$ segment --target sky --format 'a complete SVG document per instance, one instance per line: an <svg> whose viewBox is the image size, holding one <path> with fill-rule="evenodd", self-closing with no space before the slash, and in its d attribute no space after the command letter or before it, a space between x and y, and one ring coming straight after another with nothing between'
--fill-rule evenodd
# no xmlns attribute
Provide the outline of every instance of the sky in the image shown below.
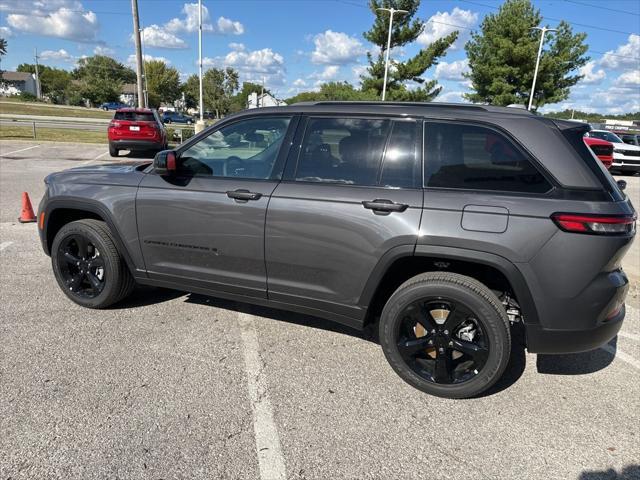
<svg viewBox="0 0 640 480"><path fill-rule="evenodd" d="M287 98L301 91L310 90L327 81L348 81L357 85L366 65L366 53L374 48L361 36L372 24L373 16L367 7L367 0L204 0L203 44L204 68L231 66L239 71L241 80L263 82L280 98ZM1 62L3 70L13 70L21 63L33 63L36 47L42 64L71 70L79 58L96 54L109 55L130 66L135 65L131 0L0 0L0 36L8 40L8 52ZM543 111L571 109L609 113L640 111L640 0L533 0L534 5L541 10L545 24L554 27L561 19L570 22L575 32L587 32L589 63L581 69L584 79L572 89L569 99L546 107ZM443 89L436 101L463 101L462 94L469 91L469 82L461 75L468 69L464 47L471 31L477 30L485 15L496 12L502 2L497 0L423 0L417 16L426 22L425 29L415 42L391 53L398 60L406 59L436 39L458 29L460 37L438 64L425 72L424 78L438 80ZM183 79L198 70L198 9L196 0L138 0L145 57L159 59L178 69Z"/></svg>

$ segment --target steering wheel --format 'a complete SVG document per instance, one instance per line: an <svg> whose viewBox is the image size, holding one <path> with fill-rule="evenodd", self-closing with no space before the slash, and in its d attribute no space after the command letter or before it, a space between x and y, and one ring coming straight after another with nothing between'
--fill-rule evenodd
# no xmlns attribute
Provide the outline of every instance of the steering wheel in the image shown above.
<svg viewBox="0 0 640 480"><path fill-rule="evenodd" d="M236 156L230 156L225 160L223 168L224 172L223 173L224 176L241 176L237 173L244 171L246 167L245 161Z"/></svg>

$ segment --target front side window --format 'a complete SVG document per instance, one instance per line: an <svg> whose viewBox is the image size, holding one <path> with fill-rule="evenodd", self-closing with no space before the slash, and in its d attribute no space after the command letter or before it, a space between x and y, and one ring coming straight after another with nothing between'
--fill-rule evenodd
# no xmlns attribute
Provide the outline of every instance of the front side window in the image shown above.
<svg viewBox="0 0 640 480"><path fill-rule="evenodd" d="M311 118L308 122L296 171L296 181L335 183L351 185L373 186L378 184L378 175L384 148L390 126L389 120L350 118Z"/></svg>
<svg viewBox="0 0 640 480"><path fill-rule="evenodd" d="M267 179L271 177L276 160L290 121L290 117L260 117L237 122L217 130L180 153L179 167L181 172L186 174L225 177L236 177L252 179Z"/></svg>
<svg viewBox="0 0 640 480"><path fill-rule="evenodd" d="M471 125L448 123L425 122L425 185L429 187L450 188L530 193L545 193L552 187L526 156L508 139L496 131L483 127Z"/></svg>

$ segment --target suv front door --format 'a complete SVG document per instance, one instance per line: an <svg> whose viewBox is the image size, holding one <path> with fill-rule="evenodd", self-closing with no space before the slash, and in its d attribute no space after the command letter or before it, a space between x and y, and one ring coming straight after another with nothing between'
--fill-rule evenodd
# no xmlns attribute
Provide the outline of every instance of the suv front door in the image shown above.
<svg viewBox="0 0 640 480"><path fill-rule="evenodd" d="M227 123L194 142L188 143L177 151L177 175L163 176L150 172L140 184L136 201L136 212L141 245L148 275L151 279L257 297L266 297L266 277L264 257L264 226L266 210L269 199L281 176L291 133L296 123L291 116L256 116Z"/></svg>
<svg viewBox="0 0 640 480"><path fill-rule="evenodd" d="M403 246L411 251L417 240L423 198L420 153L421 130L412 119L346 118L337 117L313 117L306 119L288 159L284 178L271 197L267 214L265 245L270 300L301 305L307 308L332 312L348 323L363 316L366 308L359 304L366 283L383 255L395 247Z"/></svg>

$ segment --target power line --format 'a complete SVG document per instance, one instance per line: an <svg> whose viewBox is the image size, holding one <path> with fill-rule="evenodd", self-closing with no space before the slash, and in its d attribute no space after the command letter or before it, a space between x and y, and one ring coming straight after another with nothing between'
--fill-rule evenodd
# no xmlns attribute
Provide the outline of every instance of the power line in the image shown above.
<svg viewBox="0 0 640 480"><path fill-rule="evenodd" d="M627 14L631 15L640 16L640 13L636 12L632 12L608 7L604 7L600 5L595 5L584 2L582 2L575 0L563 0L566 2L575 4L585 6L602 10L606 10L614 12Z"/></svg>
<svg viewBox="0 0 640 480"><path fill-rule="evenodd" d="M542 15L542 18L549 20L560 22L564 21L566 23L578 26L585 28L593 29L615 33L618 33L628 35L634 35L638 33L605 28L592 25L579 23L547 16ZM487 8L495 10L499 10L500 7L496 7L492 5L488 5L470 0L459 0L457 1Z"/></svg>

